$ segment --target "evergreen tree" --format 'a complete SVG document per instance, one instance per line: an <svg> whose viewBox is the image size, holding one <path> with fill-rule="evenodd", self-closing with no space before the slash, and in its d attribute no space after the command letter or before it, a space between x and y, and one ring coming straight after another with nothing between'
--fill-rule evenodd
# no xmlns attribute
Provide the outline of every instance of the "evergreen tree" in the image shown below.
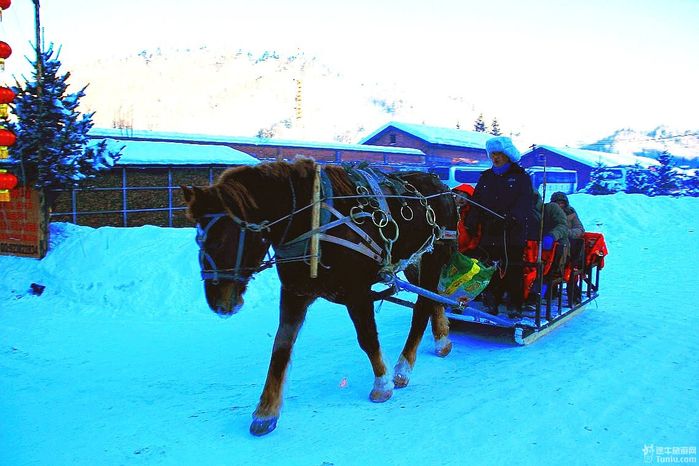
<svg viewBox="0 0 699 466"><path fill-rule="evenodd" d="M486 126L482 112L477 119L474 124L474 131L479 132L486 132Z"/></svg>
<svg viewBox="0 0 699 466"><path fill-rule="evenodd" d="M499 136L502 135L502 134L497 118L494 118L491 124L491 129L490 133L495 136Z"/></svg>
<svg viewBox="0 0 699 466"><path fill-rule="evenodd" d="M652 195L665 195L676 194L679 189L680 189L681 181L675 167L673 157L666 151L664 151L658 155L657 159L660 164L652 174L650 181Z"/></svg>
<svg viewBox="0 0 699 466"><path fill-rule="evenodd" d="M620 190L614 175L606 167L602 162L597 162L590 174L590 180L586 187L582 191L589 194L600 195L612 194Z"/></svg>
<svg viewBox="0 0 699 466"><path fill-rule="evenodd" d="M47 194L54 193L59 189L79 186L102 171L110 169L120 156L122 148L115 151L108 149L106 141L89 144L88 132L93 126L92 117L95 113L82 114L78 111L79 101L85 94L85 87L74 93L67 93L69 73L59 74L60 63L51 46L41 53L41 76L36 62L34 62L33 81L28 81L23 85L15 79L13 90L17 96L12 109L18 120L9 124L10 128L17 136L17 143L10 147L10 157L20 165L23 184L45 190Z"/></svg>
<svg viewBox="0 0 699 466"><path fill-rule="evenodd" d="M649 181L650 172L646 168L642 167L640 163L636 161L636 164L628 169L626 175L626 184L625 193L638 193L649 194L650 190Z"/></svg>

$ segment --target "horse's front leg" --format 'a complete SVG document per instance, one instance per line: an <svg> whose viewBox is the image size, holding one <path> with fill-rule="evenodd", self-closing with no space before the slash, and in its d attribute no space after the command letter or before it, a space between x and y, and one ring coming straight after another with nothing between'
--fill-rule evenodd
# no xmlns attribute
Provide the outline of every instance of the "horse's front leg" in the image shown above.
<svg viewBox="0 0 699 466"><path fill-rule="evenodd" d="M373 302L370 298L368 291L366 294L362 293L352 297L351 301L347 303L347 309L355 327L359 344L362 349L367 355L370 361L374 375L374 384L369 396L370 400L374 402L384 402L391 398L394 386L389 375L381 352L375 320Z"/></svg>
<svg viewBox="0 0 699 466"><path fill-rule="evenodd" d="M402 388L408 385L411 373L414 366L418 347L426 328L429 319L432 318L432 330L435 341L435 352L440 356L444 357L451 351L452 345L448 337L449 325L442 305L423 297L419 296L414 307L410 330L404 348L394 369L394 383L396 388ZM431 291L436 292L440 273L442 266L450 257L453 248L446 244L436 245L432 253L423 255L419 265L420 269L418 276L412 275L413 283L418 282L421 287Z"/></svg>
<svg viewBox="0 0 699 466"><path fill-rule="evenodd" d="M307 308L314 299L310 297L296 295L282 288L280 303L280 320L278 329L276 334L266 381L259 403L253 415L253 421L250 426L251 435L259 436L267 434L275 429L280 412L282 400L283 386L293 346L306 315Z"/></svg>

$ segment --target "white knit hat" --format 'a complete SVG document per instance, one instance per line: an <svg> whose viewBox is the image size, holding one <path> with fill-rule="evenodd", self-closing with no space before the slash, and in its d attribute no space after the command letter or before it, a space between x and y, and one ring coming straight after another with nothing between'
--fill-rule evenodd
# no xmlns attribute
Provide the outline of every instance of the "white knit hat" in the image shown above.
<svg viewBox="0 0 699 466"><path fill-rule="evenodd" d="M521 155L518 149L514 145L511 139L505 136L497 136L486 141L486 150L489 157L495 152L499 152L505 154L511 162L517 163L521 159Z"/></svg>

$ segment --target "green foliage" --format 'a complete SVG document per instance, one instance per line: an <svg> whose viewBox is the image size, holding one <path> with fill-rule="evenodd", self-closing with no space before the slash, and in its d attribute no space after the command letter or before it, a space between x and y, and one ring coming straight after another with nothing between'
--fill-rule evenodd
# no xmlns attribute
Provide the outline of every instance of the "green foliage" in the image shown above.
<svg viewBox="0 0 699 466"><path fill-rule="evenodd" d="M483 114L480 114L474 124L474 131L479 132L486 132L486 125L484 119Z"/></svg>
<svg viewBox="0 0 699 466"><path fill-rule="evenodd" d="M586 187L581 191L595 195L601 195L612 194L619 191L620 189L619 183L617 177L600 162L598 162L590 174L590 181Z"/></svg>
<svg viewBox="0 0 699 466"><path fill-rule="evenodd" d="M666 151L664 151L657 156L657 159L660 164L651 174L650 178L651 190L651 195L665 195L678 194L682 183L678 173L675 168L675 164L672 156Z"/></svg>
<svg viewBox="0 0 699 466"><path fill-rule="evenodd" d="M10 129L17 135L17 143L10 148L10 159L19 163L23 184L33 185L37 188L52 190L79 186L102 171L110 169L120 156L121 149L115 152L108 149L106 141L88 146L88 132L93 127L92 119L93 113L81 114L78 108L80 99L85 96L85 87L74 93L67 93L69 73L59 74L60 63L51 46L41 56L41 75L34 61L33 78L22 85L18 80L12 90L17 94L12 109L18 120L9 124Z"/></svg>
<svg viewBox="0 0 699 466"><path fill-rule="evenodd" d="M491 129L490 133L495 136L499 136L502 135L502 134L499 123L498 124L497 118L494 118L491 124Z"/></svg>
<svg viewBox="0 0 699 466"><path fill-rule="evenodd" d="M647 168L642 167L640 163L636 161L636 164L628 169L626 175L626 186L625 193L637 193L648 194L650 189L649 182L650 173Z"/></svg>

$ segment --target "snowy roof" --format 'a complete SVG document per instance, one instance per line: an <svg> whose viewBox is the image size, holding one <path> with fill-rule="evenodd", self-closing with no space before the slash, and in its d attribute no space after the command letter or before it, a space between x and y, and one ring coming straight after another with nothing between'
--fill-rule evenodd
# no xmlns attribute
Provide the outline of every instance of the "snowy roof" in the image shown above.
<svg viewBox="0 0 699 466"><path fill-rule="evenodd" d="M485 150L485 142L494 136L488 133L463 130L457 129L405 123L392 121L360 140L359 144L364 144L378 134L390 127L403 131L419 138L429 143L435 144L482 149Z"/></svg>
<svg viewBox="0 0 699 466"><path fill-rule="evenodd" d="M193 142L246 144L257 146L277 146L339 150L347 150L418 155L423 157L425 154L420 149L386 146L370 146L358 144L350 144L331 142L325 142L245 137L239 137L203 134L196 134L134 130L125 134L124 130L118 129L107 129L93 128L89 133L90 137L95 138L108 137L129 140L159 140Z"/></svg>
<svg viewBox="0 0 699 466"><path fill-rule="evenodd" d="M629 166L633 165L637 162L646 167L660 164L656 160L646 157L589 150L568 148L561 148L545 145L538 145L537 148L541 148L558 154L586 165L593 167L599 162L606 166L612 167L617 166ZM522 155L526 156L534 150L529 150Z"/></svg>
<svg viewBox="0 0 699 466"><path fill-rule="evenodd" d="M125 146L116 165L207 165L211 164L222 165L251 165L261 162L256 158L238 150L226 146L167 142L139 141L107 138L108 148L115 151ZM89 145L95 145L102 140L94 139Z"/></svg>

